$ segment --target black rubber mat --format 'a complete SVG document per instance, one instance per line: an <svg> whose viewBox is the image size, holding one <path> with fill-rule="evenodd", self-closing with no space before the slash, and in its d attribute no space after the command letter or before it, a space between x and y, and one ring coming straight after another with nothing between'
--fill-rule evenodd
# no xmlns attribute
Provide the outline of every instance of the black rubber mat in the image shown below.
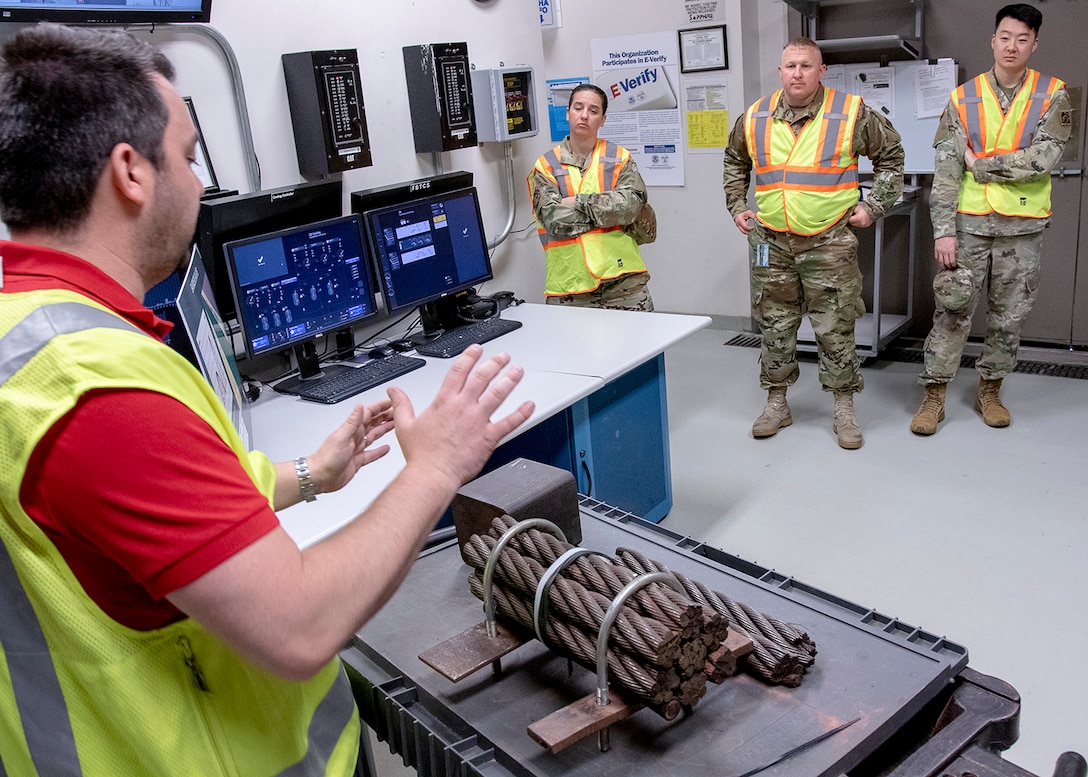
<svg viewBox="0 0 1088 777"><path fill-rule="evenodd" d="M1013 372L1020 373L1088 380L1088 366L1021 360ZM923 351L918 348L897 347L893 342L890 347L880 352L878 359L889 361L908 363L923 363ZM760 337L755 334L740 334L727 341L724 345L755 348L760 346ZM976 356L963 355L959 366L964 369L973 368L978 360Z"/></svg>

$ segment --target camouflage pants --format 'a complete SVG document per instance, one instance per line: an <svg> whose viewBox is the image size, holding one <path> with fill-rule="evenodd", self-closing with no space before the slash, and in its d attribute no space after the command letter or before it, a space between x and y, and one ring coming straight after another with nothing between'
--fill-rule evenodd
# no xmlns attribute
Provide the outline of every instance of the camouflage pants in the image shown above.
<svg viewBox="0 0 1088 777"><path fill-rule="evenodd" d="M803 315L807 313L815 335L818 355L818 378L824 390L861 391L864 386L855 344L855 320L865 313L862 297L862 277L857 262L857 239L852 230L844 228L832 238L816 245L814 239L756 228L749 236L751 260L751 295L753 316L761 329L760 386L765 389L791 385L798 377L797 334Z"/></svg>
<svg viewBox="0 0 1088 777"><path fill-rule="evenodd" d="M613 279L602 281L597 289L585 293L546 297L545 303L555 305L571 305L587 307L619 309L652 312L654 307L648 288L650 277L648 272L626 274Z"/></svg>
<svg viewBox="0 0 1088 777"><path fill-rule="evenodd" d="M1021 327L1037 296L1041 261L1042 233L1000 237L980 236L959 232L956 255L957 269L939 271L934 279L935 310L932 328L925 342L924 369L918 381L922 384L950 382L956 374L985 280L987 287L987 328L982 354L976 365L982 378L990 380L1002 379L1016 367Z"/></svg>

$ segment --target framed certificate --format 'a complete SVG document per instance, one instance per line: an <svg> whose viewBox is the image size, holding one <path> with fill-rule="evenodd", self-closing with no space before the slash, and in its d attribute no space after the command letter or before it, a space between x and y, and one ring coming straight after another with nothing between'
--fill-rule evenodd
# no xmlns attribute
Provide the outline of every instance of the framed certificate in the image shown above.
<svg viewBox="0 0 1088 777"><path fill-rule="evenodd" d="M680 68L683 73L728 69L728 55L725 25L720 25L679 31Z"/></svg>

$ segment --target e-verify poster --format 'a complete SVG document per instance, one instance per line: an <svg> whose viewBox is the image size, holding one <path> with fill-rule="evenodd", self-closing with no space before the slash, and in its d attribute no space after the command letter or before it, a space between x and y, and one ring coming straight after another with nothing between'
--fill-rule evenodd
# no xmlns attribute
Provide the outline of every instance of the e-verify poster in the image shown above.
<svg viewBox="0 0 1088 777"><path fill-rule="evenodd" d="M593 82L605 91L609 99L606 121L599 132L601 136L624 147L632 154L647 185L665 185L680 186L684 184L682 116L679 97L679 60L677 36L675 31L592 39Z"/></svg>

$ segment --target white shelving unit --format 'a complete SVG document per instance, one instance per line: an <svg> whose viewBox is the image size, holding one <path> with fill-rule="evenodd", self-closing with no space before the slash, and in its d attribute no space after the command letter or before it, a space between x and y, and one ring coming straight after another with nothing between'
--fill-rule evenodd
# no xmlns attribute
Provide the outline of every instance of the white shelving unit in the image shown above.
<svg viewBox="0 0 1088 777"><path fill-rule="evenodd" d="M918 199L912 191L910 198L898 202L880 219L872 227L874 244L873 259L873 290L871 310L855 323L855 340L859 357L874 357L911 324L913 309L913 283L915 259L915 244L917 209ZM906 310L892 312L884 310L882 295L882 272L885 264L884 249L885 238L884 231L885 221L890 218L906 218L908 222L908 240L906 268ZM798 351L816 352L815 336L807 316L802 319L798 332ZM859 239L865 239L865 231L859 233Z"/></svg>

